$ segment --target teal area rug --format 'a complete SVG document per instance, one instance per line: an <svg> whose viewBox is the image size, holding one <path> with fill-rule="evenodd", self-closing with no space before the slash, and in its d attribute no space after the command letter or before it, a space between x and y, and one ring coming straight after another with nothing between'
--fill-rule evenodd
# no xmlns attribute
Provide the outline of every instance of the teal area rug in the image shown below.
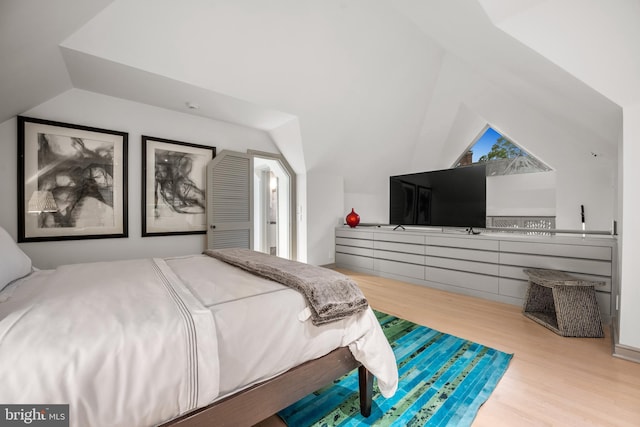
<svg viewBox="0 0 640 427"><path fill-rule="evenodd" d="M366 419L359 413L358 376L356 371L337 380L331 385L311 394L277 414L291 427L330 426L470 426L480 407L488 398L508 367L512 355L379 312L375 312L397 359L400 380L398 390L392 398L386 399L380 393L375 383L373 393L372 414Z"/></svg>

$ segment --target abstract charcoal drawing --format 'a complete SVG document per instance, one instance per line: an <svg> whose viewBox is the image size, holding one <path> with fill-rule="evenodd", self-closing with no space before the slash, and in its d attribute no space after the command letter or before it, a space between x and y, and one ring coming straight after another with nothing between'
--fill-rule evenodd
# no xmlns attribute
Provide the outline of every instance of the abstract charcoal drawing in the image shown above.
<svg viewBox="0 0 640 427"><path fill-rule="evenodd" d="M18 123L18 238L19 242L99 238L128 237L127 195L128 133L34 118L18 116Z"/></svg>
<svg viewBox="0 0 640 427"><path fill-rule="evenodd" d="M37 184L38 190L52 192L58 210L54 212L40 212L38 220L38 228L93 226L114 226L113 156L115 147L113 143L59 135L38 133L38 171Z"/></svg>
<svg viewBox="0 0 640 427"><path fill-rule="evenodd" d="M206 230L206 167L215 155L215 147L201 145L147 136L142 136L142 237L151 236L179 234L203 234Z"/></svg>
<svg viewBox="0 0 640 427"><path fill-rule="evenodd" d="M156 150L155 170L154 215L159 218L158 206L159 198L163 201L176 213L205 213L205 192L204 188L199 188L196 182L192 179L191 175L193 171L194 159L194 155L186 153L164 150Z"/></svg>

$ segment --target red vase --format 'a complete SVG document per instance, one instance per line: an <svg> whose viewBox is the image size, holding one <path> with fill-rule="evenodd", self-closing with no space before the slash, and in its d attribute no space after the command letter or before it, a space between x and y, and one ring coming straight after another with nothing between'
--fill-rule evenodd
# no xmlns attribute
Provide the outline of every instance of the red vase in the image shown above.
<svg viewBox="0 0 640 427"><path fill-rule="evenodd" d="M360 221L360 216L355 212L353 208L352 208L351 212L346 216L346 222L351 228L355 228L359 223Z"/></svg>

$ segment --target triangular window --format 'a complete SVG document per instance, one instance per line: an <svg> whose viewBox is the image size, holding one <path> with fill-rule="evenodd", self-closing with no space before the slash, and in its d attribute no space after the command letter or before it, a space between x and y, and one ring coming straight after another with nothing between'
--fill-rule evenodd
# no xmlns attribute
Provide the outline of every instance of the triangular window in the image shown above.
<svg viewBox="0 0 640 427"><path fill-rule="evenodd" d="M550 171L552 169L536 158L532 156L512 141L489 126L488 125L462 156L458 160L455 164L455 167L463 166L478 163L486 163L487 176L508 175L515 174Z"/></svg>

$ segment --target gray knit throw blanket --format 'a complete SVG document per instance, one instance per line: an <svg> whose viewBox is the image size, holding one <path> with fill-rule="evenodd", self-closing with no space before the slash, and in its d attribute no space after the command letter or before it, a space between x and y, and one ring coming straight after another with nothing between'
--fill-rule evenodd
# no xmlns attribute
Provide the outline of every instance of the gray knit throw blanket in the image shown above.
<svg viewBox="0 0 640 427"><path fill-rule="evenodd" d="M232 249L204 250L205 254L250 272L258 276L273 280L298 291L304 296L310 309L312 322L316 326L343 319L368 308L368 303L357 284L350 278L338 272L328 269L282 258L246 249Z"/></svg>

